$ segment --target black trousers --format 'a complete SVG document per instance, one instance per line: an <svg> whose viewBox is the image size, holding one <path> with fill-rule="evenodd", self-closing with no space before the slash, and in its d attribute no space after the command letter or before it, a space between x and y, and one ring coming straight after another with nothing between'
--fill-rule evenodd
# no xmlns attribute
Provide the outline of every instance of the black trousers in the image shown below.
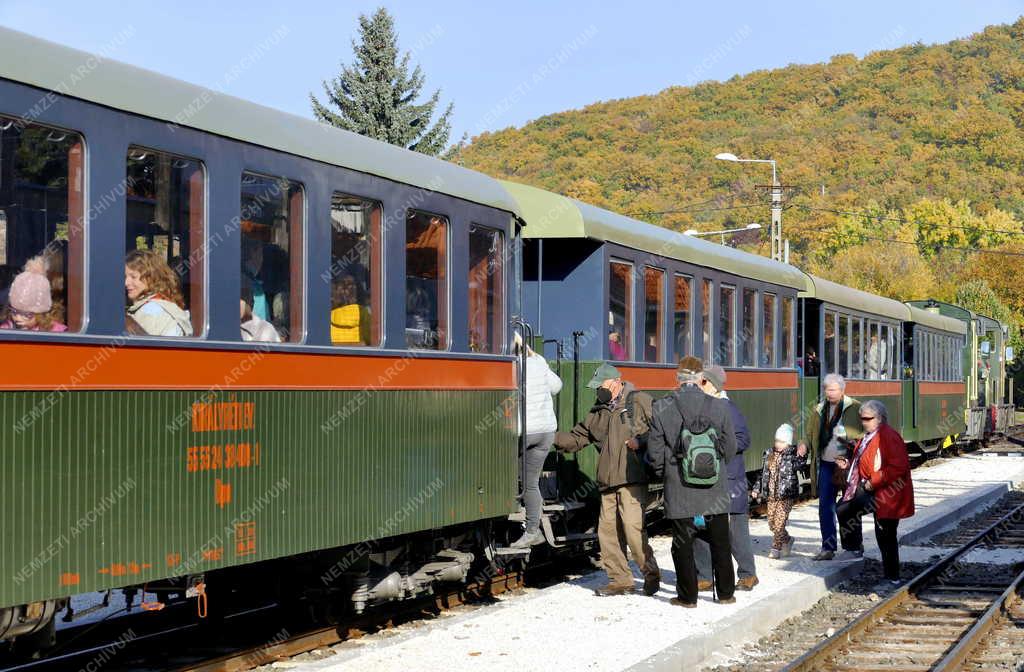
<svg viewBox="0 0 1024 672"><path fill-rule="evenodd" d="M900 570L899 547L897 533L899 519L880 519L876 517L875 522L875 532L882 559L884 574L886 579L895 580L900 580Z"/></svg>
<svg viewBox="0 0 1024 672"><path fill-rule="evenodd" d="M881 519L875 516L875 530L876 540L881 554L885 578L895 580L900 579L900 569L899 550L897 534L899 519ZM872 512L865 506L842 506L837 509L838 521L842 548L846 550L863 550L862 515Z"/></svg>
<svg viewBox="0 0 1024 672"><path fill-rule="evenodd" d="M716 514L705 516L706 525L704 529L697 529L692 518L672 519L673 540L671 550L676 574L677 596L681 601L691 604L697 603L697 574L693 548L694 538L698 538L708 543L711 552L712 570L716 592L719 599L732 598L735 590L735 577L731 553L729 531L729 514Z"/></svg>

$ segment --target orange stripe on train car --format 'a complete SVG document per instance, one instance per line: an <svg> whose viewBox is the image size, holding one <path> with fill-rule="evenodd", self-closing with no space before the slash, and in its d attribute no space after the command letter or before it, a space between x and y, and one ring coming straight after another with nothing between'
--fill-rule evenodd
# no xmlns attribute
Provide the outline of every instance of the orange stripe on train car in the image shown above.
<svg viewBox="0 0 1024 672"><path fill-rule="evenodd" d="M748 370L729 370L727 373L726 390L793 389L799 386L796 371L785 372ZM624 378L641 389L665 390L677 388L676 368L634 367L615 364Z"/></svg>
<svg viewBox="0 0 1024 672"><path fill-rule="evenodd" d="M405 356L401 357L261 351L233 351L76 344L5 343L0 344L0 361L4 362L4 374L0 379L0 390L59 389L120 390L210 389L218 386L223 389L354 390L373 389L396 390L515 390L515 365L509 361Z"/></svg>
<svg viewBox="0 0 1024 672"><path fill-rule="evenodd" d="M961 382L920 382L919 389L921 395L962 395L966 393L965 384Z"/></svg>
<svg viewBox="0 0 1024 672"><path fill-rule="evenodd" d="M877 397L878 396L899 396L903 390L900 381L854 381L847 381L845 392L851 396Z"/></svg>

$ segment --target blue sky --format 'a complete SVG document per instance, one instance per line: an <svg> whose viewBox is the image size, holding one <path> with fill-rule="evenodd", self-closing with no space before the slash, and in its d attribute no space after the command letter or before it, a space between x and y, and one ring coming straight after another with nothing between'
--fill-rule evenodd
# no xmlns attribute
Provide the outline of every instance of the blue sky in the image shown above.
<svg viewBox="0 0 1024 672"><path fill-rule="evenodd" d="M802 0L789 2L727 1L547 3L522 0L511 3L389 1L385 5L396 18L401 44L425 70L428 89L442 88L442 101L455 101L453 138L524 123L543 115L599 101L657 92L669 86L710 79L721 80L754 70L826 60L835 53L862 54L918 41L931 44L969 35L990 24L1011 22L1024 13L1024 0L866 0L856 3ZM104 52L113 58L303 116L311 116L308 93L322 94L321 80L335 76L340 60L351 61L350 38L355 34L358 14L373 12L379 2L199 2L189 0L132 4L102 0L88 2L0 0L0 24L77 48Z"/></svg>

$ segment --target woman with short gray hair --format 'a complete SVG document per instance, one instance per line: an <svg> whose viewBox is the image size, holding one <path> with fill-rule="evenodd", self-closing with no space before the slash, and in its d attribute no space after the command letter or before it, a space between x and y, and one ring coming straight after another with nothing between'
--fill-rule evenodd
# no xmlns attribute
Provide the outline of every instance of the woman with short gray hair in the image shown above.
<svg viewBox="0 0 1024 672"><path fill-rule="evenodd" d="M840 526L843 530L842 543L846 553L858 558L863 555L863 538L860 517L866 513L874 513L876 538L882 558L885 578L895 585L900 584L900 567L897 531L899 520L914 515L914 498L909 459L904 441L898 432L888 424L887 409L879 400L870 400L861 405L859 417L864 429L864 436L857 442L850 460L840 457L836 461L836 467L847 470L845 486L837 511Z"/></svg>

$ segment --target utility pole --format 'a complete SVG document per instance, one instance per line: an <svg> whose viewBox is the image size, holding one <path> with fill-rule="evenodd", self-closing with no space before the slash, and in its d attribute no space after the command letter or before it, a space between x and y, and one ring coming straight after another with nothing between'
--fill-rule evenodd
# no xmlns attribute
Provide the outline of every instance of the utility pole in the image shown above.
<svg viewBox="0 0 1024 672"><path fill-rule="evenodd" d="M777 179L776 164L772 160L771 211L771 241L772 247L771 258L778 261L783 261L782 210L782 188Z"/></svg>

